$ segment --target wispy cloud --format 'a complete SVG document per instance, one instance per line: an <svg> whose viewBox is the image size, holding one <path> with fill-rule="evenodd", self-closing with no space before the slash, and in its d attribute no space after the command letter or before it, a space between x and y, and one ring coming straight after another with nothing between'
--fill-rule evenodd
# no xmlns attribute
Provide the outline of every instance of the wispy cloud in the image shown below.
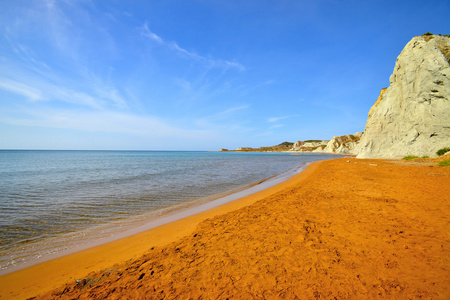
<svg viewBox="0 0 450 300"><path fill-rule="evenodd" d="M88 107L103 110L112 108L117 109L128 108L127 103L116 84L92 69L90 59L86 59L86 49L81 46L91 44L90 36L83 31L88 27L97 28L86 11L78 7L73 3L47 0L35 3L35 6L23 11L22 19L18 16L14 17L4 30L4 36L10 51L3 54L0 71L0 89L23 97L29 101L48 101L68 103L81 107ZM77 18L82 19L84 26L77 23ZM103 34L102 37L108 40L109 34ZM30 31L33 37L30 41L28 37ZM105 44L100 42L96 46ZM67 13L71 8L71 14ZM33 30L37 30L35 35Z"/></svg>
<svg viewBox="0 0 450 300"><path fill-rule="evenodd" d="M172 123L153 116L139 116L134 114L108 111L89 111L75 110L53 109L24 109L21 117L2 115L1 118L2 122L14 125L51 128L68 129L94 132L119 133L128 134L145 137L184 139L188 138L195 139L201 139L212 135L208 130L202 130L188 129L183 126L176 126L169 124Z"/></svg>
<svg viewBox="0 0 450 300"><path fill-rule="evenodd" d="M126 101L119 92L118 90L112 87L97 87L95 90L95 94L102 99L106 99L106 100L111 102L118 108L125 108L127 107L127 103Z"/></svg>
<svg viewBox="0 0 450 300"><path fill-rule="evenodd" d="M80 46L80 41L74 33L78 31L75 27L71 20L64 12L57 1L49 0L44 0L44 4L45 9L37 9L34 17L41 22L44 22L47 36L51 39L51 43L59 49L61 53L75 61L79 61L81 59L79 50ZM64 4L69 4L69 2L65 2Z"/></svg>
<svg viewBox="0 0 450 300"><path fill-rule="evenodd" d="M274 125L269 128L270 130L283 127L285 126L282 124L276 124Z"/></svg>
<svg viewBox="0 0 450 300"><path fill-rule="evenodd" d="M104 87L93 87L91 92L82 91L78 89L65 86L59 86L53 83L39 80L35 78L24 77L22 82L8 78L0 77L0 89L4 90L19 96L25 97L27 100L35 102L42 101L53 101L73 104L79 107L88 107L100 110L105 110L112 106L114 108L126 108L127 106L126 102L116 89Z"/></svg>
<svg viewBox="0 0 450 300"><path fill-rule="evenodd" d="M21 15L12 16L10 22L4 22L3 35L5 43L0 48L7 50L0 54L0 91L14 101L0 101L0 123L14 125L25 131L30 127L66 129L85 132L122 134L145 137L137 140L170 139L183 141L200 139L207 140L220 139L225 134L231 131L230 137L249 129L248 119L241 116L251 106L244 104L227 107L219 106L222 99L234 99L233 80L229 71L244 71L245 67L237 61L217 58L201 54L152 32L146 22L136 33L142 38L128 37L124 39L116 34L120 19L111 13L103 12L96 19L92 13L96 8L77 2L42 0L23 10ZM148 58L146 50L149 43L173 61L177 58L175 65L160 71L152 66L153 60ZM183 100L194 108L202 104L202 111L193 118L171 108ZM117 55L109 46L110 40L112 46L118 46ZM216 102L216 112L207 106ZM174 83L181 91L172 88Z"/></svg>
<svg viewBox="0 0 450 300"><path fill-rule="evenodd" d="M238 117L240 111L244 111L250 108L250 105L244 104L245 105L234 106L207 116L200 119L196 120L195 124L200 127L207 128L225 128L230 131L240 130L242 131L246 131L249 129L244 126L248 124L248 120Z"/></svg>
<svg viewBox="0 0 450 300"><path fill-rule="evenodd" d="M0 77L0 89L19 95L23 96L30 100L35 101L39 100L43 98L42 93L39 89L33 87L16 81L5 78Z"/></svg>
<svg viewBox="0 0 450 300"><path fill-rule="evenodd" d="M238 106L232 107L230 108L215 114L215 116L221 116L230 114L238 111L245 110L251 107L250 106L250 105L245 104L245 105Z"/></svg>
<svg viewBox="0 0 450 300"><path fill-rule="evenodd" d="M27 67L32 70L36 70L41 69L49 70L49 66L45 63L37 59L35 53L31 50L23 45L15 43L10 40L9 41L12 46L13 50L21 60L27 63Z"/></svg>
<svg viewBox="0 0 450 300"><path fill-rule="evenodd" d="M146 22L141 29L142 29L142 34L146 37L154 41L159 44L165 44L165 43L161 37L160 37L156 34L149 30L148 26Z"/></svg>
<svg viewBox="0 0 450 300"><path fill-rule="evenodd" d="M281 128L285 126L285 124L279 123L280 121L294 118L298 116L299 115L289 115L289 116L271 117L267 119L267 122L272 124L269 128L269 132L273 134L272 130Z"/></svg>
<svg viewBox="0 0 450 300"><path fill-rule="evenodd" d="M279 121L282 120L293 118L297 117L299 115L291 115L289 116L274 117L270 117L267 121L270 123L274 123Z"/></svg>
<svg viewBox="0 0 450 300"><path fill-rule="evenodd" d="M238 62L219 59L215 59L205 56L200 55L192 51L187 50L184 48L178 45L178 43L174 41L167 41L162 38L158 35L150 30L147 23L145 23L140 29L143 36L149 39L159 45L164 46L168 48L174 52L178 54L197 61L201 61L213 67L219 67L227 69L230 68L236 69L240 71L244 71L245 67Z"/></svg>
<svg viewBox="0 0 450 300"><path fill-rule="evenodd" d="M275 81L271 79L265 81L249 86L245 87L242 92L244 94L251 94L253 91L258 90L266 86L267 86L271 85L275 83Z"/></svg>

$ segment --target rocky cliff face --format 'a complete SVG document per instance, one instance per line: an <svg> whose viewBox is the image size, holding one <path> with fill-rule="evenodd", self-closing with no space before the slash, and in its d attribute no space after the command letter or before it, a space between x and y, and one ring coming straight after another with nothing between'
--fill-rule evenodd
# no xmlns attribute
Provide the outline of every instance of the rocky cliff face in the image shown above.
<svg viewBox="0 0 450 300"><path fill-rule="evenodd" d="M331 140L317 141L304 141L306 142L299 141L295 143L291 151L306 152L334 153L337 154L354 154L354 150L359 141L362 134L363 133L359 132L353 135L335 136Z"/></svg>
<svg viewBox="0 0 450 300"><path fill-rule="evenodd" d="M291 151L306 152L322 152L323 150L326 146L328 142L329 141L325 140L323 141L304 141L306 142L301 141L297 141L294 145Z"/></svg>
<svg viewBox="0 0 450 300"><path fill-rule="evenodd" d="M379 98L370 110L364 133L359 144L355 150L359 158L401 158L407 155L430 156L436 156L436 151L441 148L450 146L450 38L442 36L419 36L412 39L405 47L397 59L393 73L390 78L390 86L382 91Z"/></svg>
<svg viewBox="0 0 450 300"><path fill-rule="evenodd" d="M354 151L359 142L360 138L362 134L361 132L358 132L353 135L336 136L328 142L326 146L323 150L323 152L327 153L346 154L354 154Z"/></svg>
<svg viewBox="0 0 450 300"><path fill-rule="evenodd" d="M230 150L222 148L220 151L254 152L308 152L323 153L346 154L355 154L354 150L359 141L362 134L361 132L358 132L353 135L336 136L329 140L319 140L297 141L296 143L284 142L280 144L275 146L254 148L248 147L240 147L235 150Z"/></svg>

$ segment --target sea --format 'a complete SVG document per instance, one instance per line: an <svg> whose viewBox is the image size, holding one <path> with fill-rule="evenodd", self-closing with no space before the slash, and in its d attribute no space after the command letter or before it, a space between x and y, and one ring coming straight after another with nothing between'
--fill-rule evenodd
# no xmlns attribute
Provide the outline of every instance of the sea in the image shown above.
<svg viewBox="0 0 450 300"><path fill-rule="evenodd" d="M255 184L285 175L291 176L301 171L311 162L335 158L337 155L319 154L232 152L174 151L80 151L0 150L0 275L65 253L80 246L88 247L93 240L98 241L127 231L159 218L251 188Z"/></svg>

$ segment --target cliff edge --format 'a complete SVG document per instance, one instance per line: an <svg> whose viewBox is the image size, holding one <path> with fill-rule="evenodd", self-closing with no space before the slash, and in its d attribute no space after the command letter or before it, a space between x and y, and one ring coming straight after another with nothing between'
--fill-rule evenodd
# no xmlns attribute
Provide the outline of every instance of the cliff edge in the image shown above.
<svg viewBox="0 0 450 300"><path fill-rule="evenodd" d="M390 87L382 90L379 98L370 110L364 133L355 150L358 158L401 158L408 155L427 156L436 156L436 151L441 148L450 146L450 40L449 36L424 35L413 38L405 47L397 59L393 73L390 78Z"/></svg>

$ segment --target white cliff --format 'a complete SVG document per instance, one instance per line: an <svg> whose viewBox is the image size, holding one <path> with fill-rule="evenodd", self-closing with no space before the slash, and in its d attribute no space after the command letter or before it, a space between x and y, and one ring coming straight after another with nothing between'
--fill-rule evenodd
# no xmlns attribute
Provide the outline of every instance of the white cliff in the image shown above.
<svg viewBox="0 0 450 300"><path fill-rule="evenodd" d="M390 86L382 91L379 98L370 110L364 133L355 151L358 158L401 158L408 155L427 156L436 156L436 150L450 146L450 38L446 36L435 36L415 36L405 47L397 59L393 73L390 78Z"/></svg>
<svg viewBox="0 0 450 300"><path fill-rule="evenodd" d="M320 152L324 149L328 142L327 140L322 140L324 141L308 141L302 142L304 141L298 141L294 144L292 149L290 150L292 151L305 152Z"/></svg>
<svg viewBox="0 0 450 300"><path fill-rule="evenodd" d="M339 154L354 154L354 150L359 141L362 134L361 132L358 132L353 135L335 136L329 141L325 140L321 141L304 141L306 142L299 141L295 143L291 151L306 152L332 153Z"/></svg>
<svg viewBox="0 0 450 300"><path fill-rule="evenodd" d="M361 132L358 132L353 135L335 136L328 142L326 146L323 150L323 152L327 153L346 154L354 154L354 151L359 141L362 134Z"/></svg>

